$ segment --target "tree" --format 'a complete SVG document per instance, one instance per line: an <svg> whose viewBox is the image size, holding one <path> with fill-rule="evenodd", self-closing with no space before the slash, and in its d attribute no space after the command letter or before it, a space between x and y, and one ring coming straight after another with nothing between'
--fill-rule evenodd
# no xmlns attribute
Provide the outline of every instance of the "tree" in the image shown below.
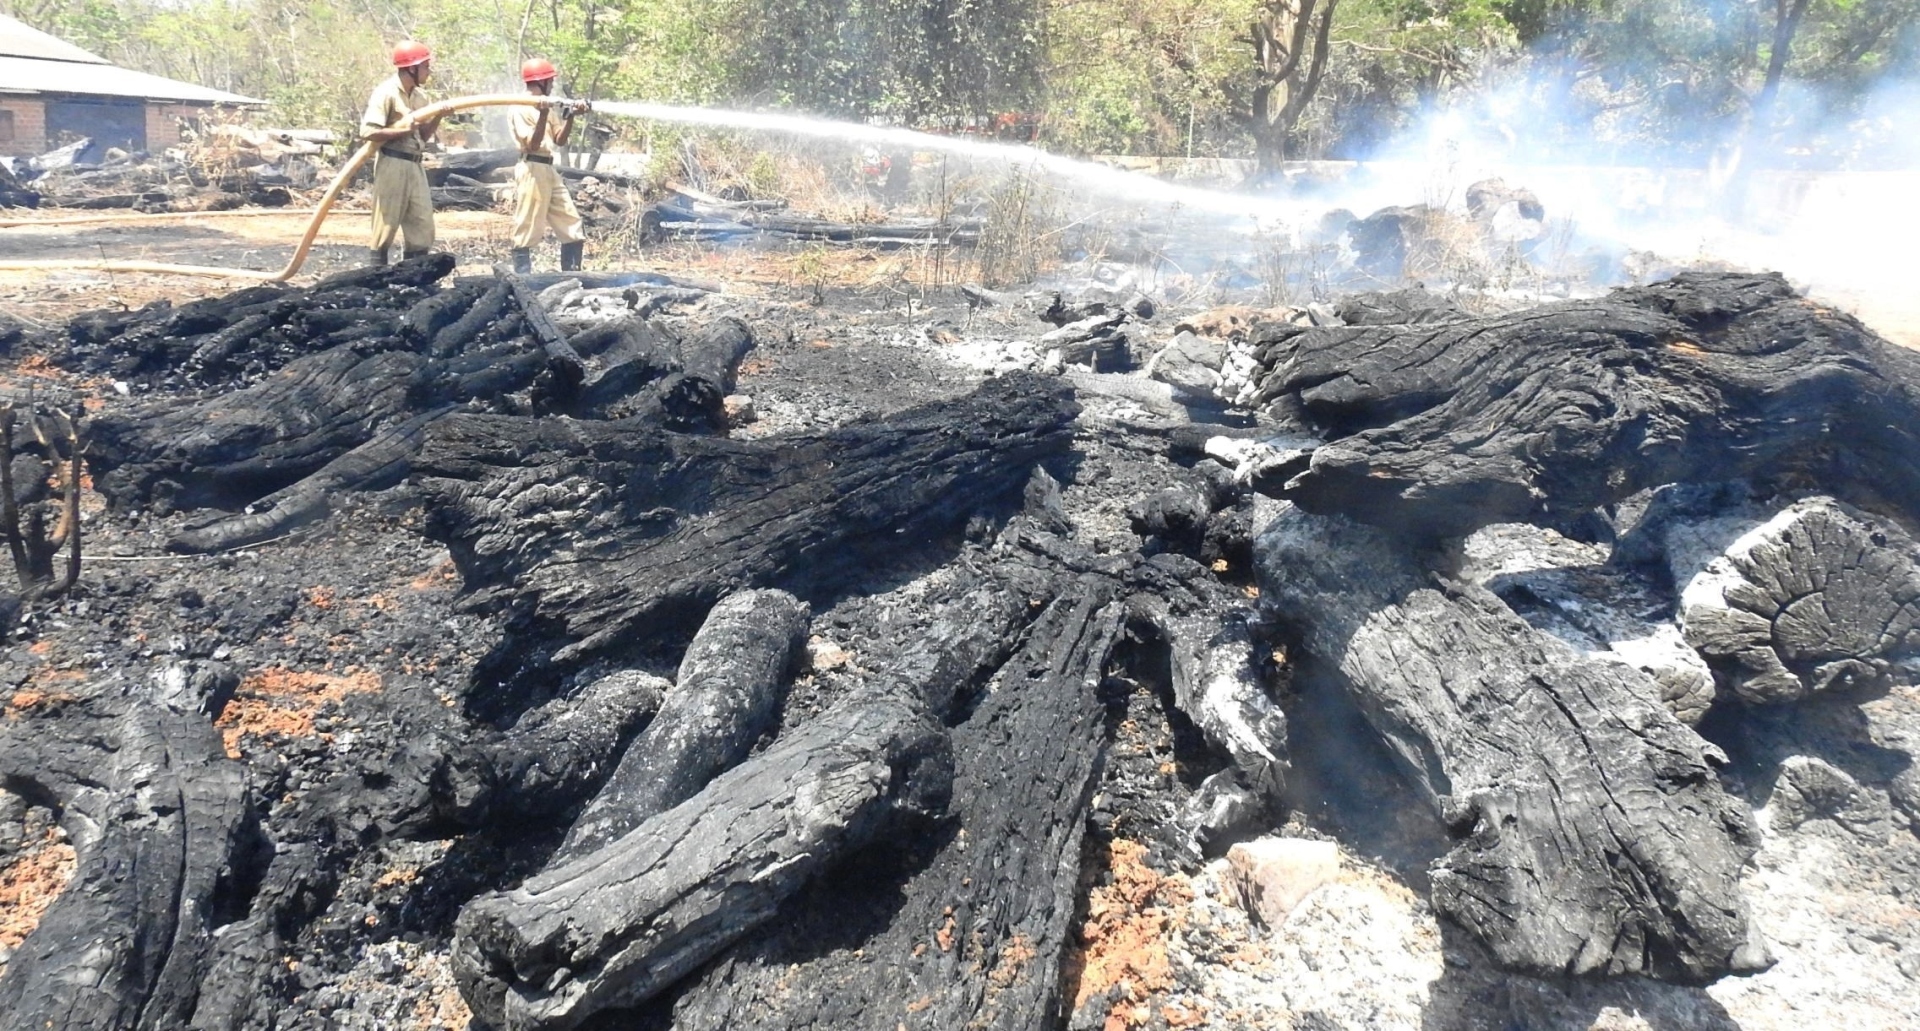
<svg viewBox="0 0 1920 1031"><path fill-rule="evenodd" d="M1326 68L1332 26L1338 0L1264 0L1252 24L1250 40L1253 47L1257 80L1253 90L1249 126L1255 141L1259 177L1279 176L1286 153L1286 141L1320 87Z"/></svg>

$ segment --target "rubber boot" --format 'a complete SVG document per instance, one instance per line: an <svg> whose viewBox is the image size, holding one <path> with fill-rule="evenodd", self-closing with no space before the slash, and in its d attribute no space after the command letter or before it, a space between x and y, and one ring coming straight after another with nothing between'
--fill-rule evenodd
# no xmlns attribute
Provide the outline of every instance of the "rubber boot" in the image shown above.
<svg viewBox="0 0 1920 1031"><path fill-rule="evenodd" d="M388 264L388 252L384 249L369 249L368 256L368 265L371 267L380 267Z"/></svg>
<svg viewBox="0 0 1920 1031"><path fill-rule="evenodd" d="M560 271L582 271L584 244L583 240L560 244Z"/></svg>
<svg viewBox="0 0 1920 1031"><path fill-rule="evenodd" d="M529 248L514 248L511 252L512 270L516 275L528 275L532 272L531 253Z"/></svg>

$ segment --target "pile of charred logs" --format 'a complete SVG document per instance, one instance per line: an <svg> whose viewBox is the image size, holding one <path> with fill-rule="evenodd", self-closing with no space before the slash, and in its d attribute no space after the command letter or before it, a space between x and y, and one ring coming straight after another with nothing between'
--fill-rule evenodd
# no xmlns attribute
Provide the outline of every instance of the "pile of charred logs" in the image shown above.
<svg viewBox="0 0 1920 1031"><path fill-rule="evenodd" d="M93 209L129 209L154 213L228 210L245 206L282 207L292 203L291 189L311 185L312 174L293 174L275 167L213 169L170 156L139 153L112 156L96 164L57 160L42 164L40 158L26 163L21 169L0 175L0 206Z"/></svg>
<svg viewBox="0 0 1920 1031"><path fill-rule="evenodd" d="M1637 974L1699 984L1770 962L1738 883L1758 841L1747 803L1724 787L1699 718L1884 682L1920 650L1920 573L1901 523L1920 516L1920 360L1767 276L1702 275L1511 315L1368 325L1268 325L1254 332L1257 431L1085 417L1065 379L1014 372L961 397L826 431L729 440L718 405L753 333L728 319L674 331L642 319L562 332L526 285L507 278L444 281L445 258L72 324L68 363L157 388L145 409L97 418L88 462L114 507L236 510L180 538L181 548L217 548L274 535L343 492L412 479L475 607L501 614L501 644L466 687L467 708L419 714L408 752L357 783L354 808L379 815L354 830L261 826L244 766L224 758L208 720L230 686L186 668L138 693L0 726L0 778L58 802L80 826L80 872L0 979L0 1028L272 1027L278 944L313 916L318 840L332 849L563 818L570 829L538 874L468 900L451 926L451 958L464 996L486 1027L558 1029L642 1003L675 1028L1036 1028L1064 1019L1063 977L1095 784L1113 731L1102 686L1125 640L1163 656L1169 695L1220 760L1183 815L1197 850L1258 830L1291 805L1286 714L1264 677L1281 648L1301 681L1348 694L1451 839L1431 867L1434 908L1509 969L1553 977ZM937 567L915 623L811 716L778 715L812 609L908 555ZM1136 500L1134 551L1089 546L1061 502L1077 457L1115 439L1171 458L1163 487ZM1593 549L1579 576L1474 567L1463 544L1510 523L1548 529ZM674 683L617 672L530 707L523 686L674 640L686 641ZM1639 620L1677 627L1690 653L1667 665L1627 649L1601 583L1636 584ZM1210 568L1223 555L1252 558L1259 600Z"/></svg>

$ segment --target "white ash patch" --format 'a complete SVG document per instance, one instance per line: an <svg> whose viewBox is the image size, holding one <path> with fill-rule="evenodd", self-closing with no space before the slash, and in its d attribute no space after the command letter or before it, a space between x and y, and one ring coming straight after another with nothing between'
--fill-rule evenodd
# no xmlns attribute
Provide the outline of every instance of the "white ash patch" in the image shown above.
<svg viewBox="0 0 1920 1031"><path fill-rule="evenodd" d="M1243 909L1228 860L1214 861L1194 880L1195 898L1187 907L1183 930L1170 949L1170 958L1199 984L1210 1015L1225 1022L1221 1026L1290 1027L1316 1014L1321 1023L1309 1026L1413 1031L1422 1028L1426 999L1444 968L1438 924L1427 903L1387 873L1342 848L1339 874L1307 892L1269 932L1261 929Z"/></svg>

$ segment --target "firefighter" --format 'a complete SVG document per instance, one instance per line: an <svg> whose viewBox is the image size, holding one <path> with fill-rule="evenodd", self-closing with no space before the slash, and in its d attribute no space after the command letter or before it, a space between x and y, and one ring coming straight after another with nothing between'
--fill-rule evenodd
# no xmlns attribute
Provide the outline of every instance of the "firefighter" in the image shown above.
<svg viewBox="0 0 1920 1031"><path fill-rule="evenodd" d="M438 119L416 120L413 113L430 103L424 87L430 77L432 54L427 45L408 39L394 48L392 55L396 75L382 82L373 93L361 124L364 139L380 144L374 162L370 264L384 265L396 236L403 238L403 256L411 258L425 253L433 246L435 233L431 195L422 162L425 145L437 129Z"/></svg>
<svg viewBox="0 0 1920 1031"><path fill-rule="evenodd" d="M550 226L559 244L561 271L579 271L582 266L584 239L579 214L567 188L553 164L553 148L567 144L577 115L591 108L587 101L555 99L538 107L515 107L510 126L522 159L515 169L516 207L511 239L513 270L523 275L531 271L531 250L539 241L544 229ZM558 72L550 61L535 57L522 64L522 79L530 93L549 98ZM557 126L552 114L561 111Z"/></svg>

